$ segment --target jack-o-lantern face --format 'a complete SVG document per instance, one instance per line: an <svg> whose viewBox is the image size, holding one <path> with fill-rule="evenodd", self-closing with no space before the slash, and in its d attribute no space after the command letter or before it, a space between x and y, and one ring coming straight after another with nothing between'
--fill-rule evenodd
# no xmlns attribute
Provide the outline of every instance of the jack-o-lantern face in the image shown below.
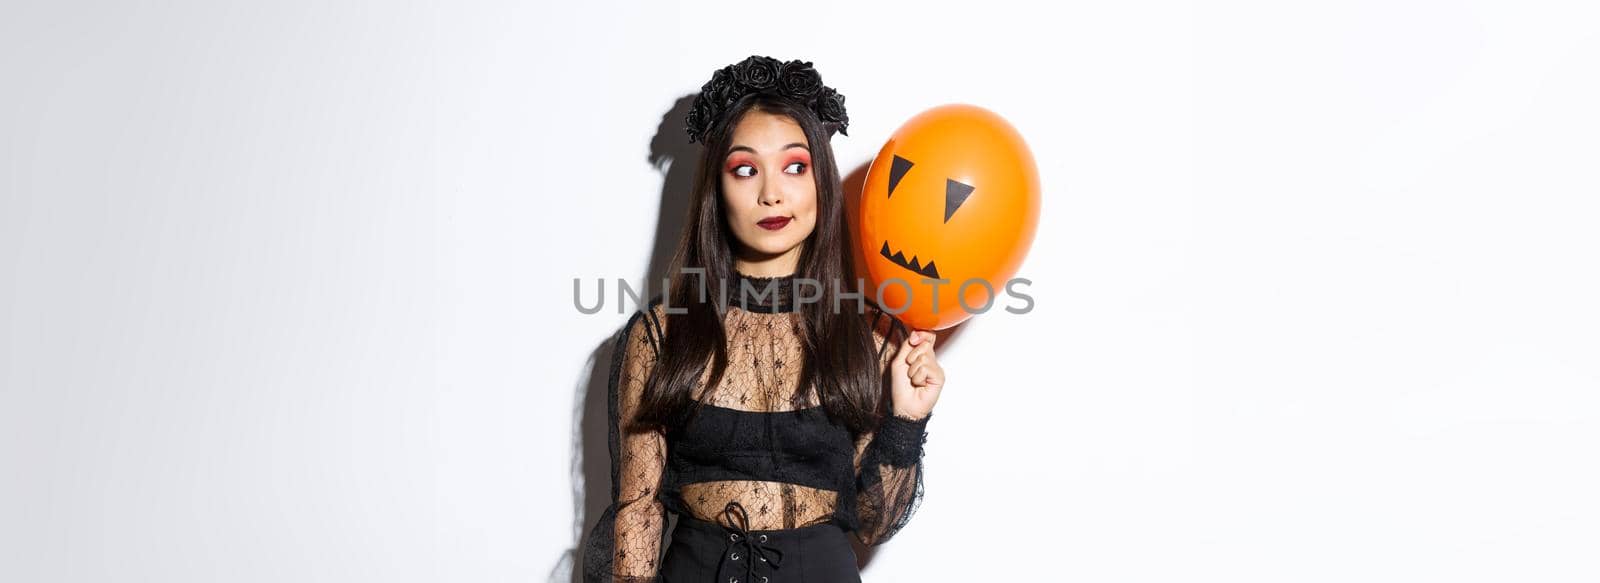
<svg viewBox="0 0 1600 583"><path fill-rule="evenodd" d="M1039 204L1039 183L1033 158L1018 132L998 115L976 106L958 104L937 107L919 114L900 127L885 144L869 168L862 195L857 237L873 293L881 290L884 306L891 310L905 307L899 318L919 329L946 329L991 304L1017 270L1030 247L1036 229ZM942 283L925 283L923 279L946 280Z"/></svg>

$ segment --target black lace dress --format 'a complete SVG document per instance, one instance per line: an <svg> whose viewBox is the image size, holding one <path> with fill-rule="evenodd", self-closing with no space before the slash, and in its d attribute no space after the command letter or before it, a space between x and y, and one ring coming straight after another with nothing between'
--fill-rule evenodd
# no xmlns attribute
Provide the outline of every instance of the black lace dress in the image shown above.
<svg viewBox="0 0 1600 583"><path fill-rule="evenodd" d="M786 544L827 532L849 547L843 533L850 533L867 546L882 544L908 523L922 495L922 455L929 416L914 420L893 416L885 403L878 428L857 435L829 417L812 391L797 393L802 354L799 321L789 277L759 278L736 273L738 281L730 282L728 308L723 318L729 364L715 390L706 393L709 369L691 395L704 404L686 425L664 430L633 432L622 430L622 421L634 415L664 336L667 317L659 298L633 316L618 336L609 382L611 502L589 532L584 559L585 581L660 582L663 539L669 511L679 518L672 545L676 553L684 526L720 525L724 542L749 545L742 551L723 552L717 581L765 582L771 574L779 581L791 580L801 568L771 569L780 552L757 544L773 537ZM908 330L897 319L870 306L863 315L872 325L879 369L883 374ZM734 296L744 283L776 292L764 298ZM727 569L748 569L753 554L767 571L742 570L730 578Z"/></svg>

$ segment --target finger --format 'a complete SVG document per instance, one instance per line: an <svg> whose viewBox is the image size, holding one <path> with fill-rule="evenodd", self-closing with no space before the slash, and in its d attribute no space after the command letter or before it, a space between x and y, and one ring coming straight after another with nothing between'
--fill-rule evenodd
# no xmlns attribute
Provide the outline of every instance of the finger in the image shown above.
<svg viewBox="0 0 1600 583"><path fill-rule="evenodd" d="M913 362L920 357L926 354L931 354L931 349L925 344L908 349L909 351L905 358L908 364Z"/></svg>
<svg viewBox="0 0 1600 583"><path fill-rule="evenodd" d="M936 360L935 353L925 345L915 349L911 355L907 358L907 364L913 366L920 364L933 364Z"/></svg>
<svg viewBox="0 0 1600 583"><path fill-rule="evenodd" d="M900 343L892 363L898 366L904 366L913 349L909 336Z"/></svg>
<svg viewBox="0 0 1600 583"><path fill-rule="evenodd" d="M922 383L921 378L924 373L924 367L919 365L913 367L908 370L907 377L913 386L920 386Z"/></svg>
<svg viewBox="0 0 1600 583"><path fill-rule="evenodd" d="M919 331L914 331L906 335L900 345L900 352L898 356L901 358L901 362L908 362L910 357L914 355L915 351L925 340Z"/></svg>

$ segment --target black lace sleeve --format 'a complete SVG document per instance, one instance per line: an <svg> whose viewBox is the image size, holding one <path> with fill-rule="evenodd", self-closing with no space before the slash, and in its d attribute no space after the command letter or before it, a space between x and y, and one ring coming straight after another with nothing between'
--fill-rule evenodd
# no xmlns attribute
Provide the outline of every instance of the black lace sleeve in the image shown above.
<svg viewBox="0 0 1600 583"><path fill-rule="evenodd" d="M885 406L882 424L875 430L858 437L856 460L856 504L859 523L856 535L866 546L875 546L887 541L907 524L917 508L923 493L923 446L926 440L926 430L931 414L920 419L906 419L892 414L892 406ZM879 312L872 315L875 340L878 344L880 366L885 375L900 343L908 336L908 330L895 318ZM886 401L890 397L886 375L884 393Z"/></svg>
<svg viewBox="0 0 1600 583"><path fill-rule="evenodd" d="M661 329L653 309L637 312L619 334L611 366L608 395L609 442L612 484L610 504L592 528L584 554L584 583L656 583L666 511L657 496L664 472L667 448L665 436L660 430L632 431L624 423L634 417L648 376L655 363Z"/></svg>

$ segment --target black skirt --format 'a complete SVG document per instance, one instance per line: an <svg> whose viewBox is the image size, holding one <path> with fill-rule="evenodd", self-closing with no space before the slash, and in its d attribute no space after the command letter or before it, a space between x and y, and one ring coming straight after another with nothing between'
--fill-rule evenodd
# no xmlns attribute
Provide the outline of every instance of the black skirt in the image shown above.
<svg viewBox="0 0 1600 583"><path fill-rule="evenodd" d="M731 527L680 514L660 568L660 583L861 583L855 552L846 531L836 524L828 523L790 529L768 530L746 530L747 516L739 502L730 502L724 513Z"/></svg>

